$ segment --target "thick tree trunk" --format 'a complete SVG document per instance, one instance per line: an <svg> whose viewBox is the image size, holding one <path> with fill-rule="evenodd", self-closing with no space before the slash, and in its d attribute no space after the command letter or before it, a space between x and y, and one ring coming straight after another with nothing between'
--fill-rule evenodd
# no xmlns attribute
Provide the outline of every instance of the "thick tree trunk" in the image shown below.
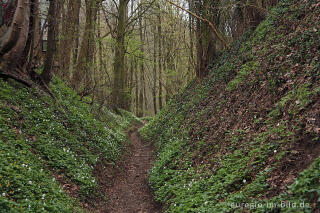
<svg viewBox="0 0 320 213"><path fill-rule="evenodd" d="M71 12L72 14L72 8L69 6L75 1L70 0L66 0L64 3L68 5L66 11L64 5L62 7L61 11L62 15L61 32L60 44L61 48L59 50L59 63L61 68L58 73L59 77L68 81L68 73L69 73L66 67L67 65L68 67L67 56L68 58L67 52L71 47L70 48L70 43L67 43L67 42L69 35L68 31L70 31L70 21L71 23L70 16ZM70 56L69 59L70 61Z"/></svg>
<svg viewBox="0 0 320 213"><path fill-rule="evenodd" d="M126 92L126 84L127 72L125 68L125 51L126 53L125 38L126 29L128 6L128 0L120 0L118 10L118 18L117 31L116 42L114 68L114 81L112 94L113 100L113 106L121 108L128 109L128 102L129 98Z"/></svg>
<svg viewBox="0 0 320 213"><path fill-rule="evenodd" d="M55 21L56 13L56 8L57 4L56 0L50 0L50 2L48 14L48 27L49 25L48 34L48 49L46 53L46 56L44 65L44 69L41 75L41 77L44 83L47 84L51 81L54 69L53 70L54 64L54 59L56 44L56 31L58 28L56 25Z"/></svg>
<svg viewBox="0 0 320 213"><path fill-rule="evenodd" d="M91 71L93 59L94 47L94 24L96 16L97 8L96 10L97 3L96 5L96 0L86 0L86 21L84 34L78 58L78 62L72 79L72 85L79 93L81 89L90 90L93 84Z"/></svg>
<svg viewBox="0 0 320 213"><path fill-rule="evenodd" d="M197 45L198 65L196 74L198 78L202 78L208 75L208 66L213 60L217 53L216 42L218 39L218 37L212 33L212 30L208 24L203 22L204 21L197 19ZM212 22L217 26L216 20L215 7L213 2L209 0L202 1L202 6L199 2L196 8L203 18Z"/></svg>
<svg viewBox="0 0 320 213"><path fill-rule="evenodd" d="M26 47L27 42L29 34L30 7L30 0L18 0L17 3L15 12L12 21L11 25L4 35L0 39L0 69L9 72L15 72L17 67L22 67L23 64L17 64L17 59L21 59Z"/></svg>
<svg viewBox="0 0 320 213"><path fill-rule="evenodd" d="M39 53L40 33L40 29L39 10L39 0L32 0L31 11L32 23L33 24L28 26L32 27L30 33L31 38L29 38L31 41L31 46L28 61L27 66L27 70L30 74L32 70L31 69L34 63L38 63L38 59L35 59L35 55L36 57Z"/></svg>
<svg viewBox="0 0 320 213"><path fill-rule="evenodd" d="M27 73L31 70L27 69L31 67L29 66L28 65L29 54L31 57L33 52L32 42L34 35L33 36L35 20L35 15L34 17L35 12L34 10L36 6L35 4L35 0L30 0L30 8L29 27L28 36L26 44L24 49L19 59L18 57L15 63L19 66L20 70L26 71ZM31 64L31 61L30 62Z"/></svg>

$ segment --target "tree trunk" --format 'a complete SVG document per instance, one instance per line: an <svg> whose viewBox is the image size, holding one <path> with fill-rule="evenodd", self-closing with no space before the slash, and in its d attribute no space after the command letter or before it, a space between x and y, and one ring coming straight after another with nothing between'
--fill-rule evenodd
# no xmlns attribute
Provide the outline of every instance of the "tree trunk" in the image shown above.
<svg viewBox="0 0 320 213"><path fill-rule="evenodd" d="M194 61L194 43L193 39L194 33L193 29L194 25L194 18L193 16L189 14L189 28L190 44L190 57L188 70L189 68L189 73L191 73L194 68L192 65L195 64ZM189 10L192 11L194 10L193 1L194 0L189 0ZM191 76L190 74L189 76Z"/></svg>
<svg viewBox="0 0 320 213"><path fill-rule="evenodd" d="M97 28L98 36L98 43L99 47L98 45L99 51L99 69L100 73L107 72L107 70L104 70L104 63L105 65L103 58L103 44L101 36L101 21L100 12L98 15L98 30Z"/></svg>
<svg viewBox="0 0 320 213"><path fill-rule="evenodd" d="M92 67L94 48L94 24L96 16L97 8L96 10L97 3L96 5L96 0L86 0L86 20L84 34L78 58L78 61L71 83L74 89L75 89L79 92L85 93L90 90L93 84L92 77ZM84 92L79 90L84 89Z"/></svg>
<svg viewBox="0 0 320 213"><path fill-rule="evenodd" d="M138 72L137 62L135 59L135 109L137 117L138 115L140 106L139 108L139 87Z"/></svg>
<svg viewBox="0 0 320 213"><path fill-rule="evenodd" d="M134 71L135 73L134 67L134 63L132 59L130 61L130 69L129 86L128 84L130 95L131 93L130 100L130 111L134 112L134 106L131 104L134 103L133 91L134 85L134 80L133 82L134 76Z"/></svg>
<svg viewBox="0 0 320 213"><path fill-rule="evenodd" d="M44 83L47 84L51 81L54 69L53 70L54 61L54 57L56 46L56 38L55 40L56 31L58 28L55 22L56 12L56 7L57 5L56 0L50 0L48 15L48 28L49 26L48 33L48 49L47 49L43 73L42 71L41 77Z"/></svg>
<svg viewBox="0 0 320 213"><path fill-rule="evenodd" d="M26 73L30 73L29 72L30 65L29 67L28 64L29 55L32 55L33 49L32 44L34 28L35 18L34 13L35 6L36 8L35 2L36 1L32 0L30 2L30 12L29 25L28 38L23 52L22 53L20 58L17 59L15 63L18 64L20 69L26 71Z"/></svg>
<svg viewBox="0 0 320 213"><path fill-rule="evenodd" d="M141 59L140 64L140 85L139 104L139 110L138 117L143 117L144 113L144 109L145 109L144 105L145 93L145 75L144 61L145 60ZM142 59L144 56L144 42L143 27L143 21L141 16L139 19L139 33L141 45L140 48ZM140 12L139 10L139 14L140 16Z"/></svg>
<svg viewBox="0 0 320 213"><path fill-rule="evenodd" d="M127 105L129 97L126 93L126 85L125 83L127 75L127 71L125 69L125 54L126 50L125 41L126 26L127 20L127 14L128 0L120 0L118 11L118 18L117 29L116 42L114 68L114 81L112 94L113 100L113 106L121 108L128 109Z"/></svg>
<svg viewBox="0 0 320 213"><path fill-rule="evenodd" d="M157 114L157 54L156 50L157 48L157 41L156 26L154 26L153 29L154 39L153 44L154 42L153 51L153 84L152 93L153 97L154 113Z"/></svg>
<svg viewBox="0 0 320 213"><path fill-rule="evenodd" d="M158 41L158 65L159 83L159 98L158 96L159 102L159 110L161 110L163 106L162 98L162 60L162 28L160 7L159 5L158 22Z"/></svg>
<svg viewBox="0 0 320 213"><path fill-rule="evenodd" d="M197 71L196 73L198 78L202 78L206 76L207 76L209 69L208 71L208 66L213 60L216 55L217 50L216 47L217 36L212 35L212 30L207 23L205 23L201 20L197 19L197 46L198 64ZM201 3L197 3L196 9L197 9L199 14L204 18L214 23L216 21L214 7L215 9L214 3L209 0L206 0Z"/></svg>
<svg viewBox="0 0 320 213"><path fill-rule="evenodd" d="M74 15L73 20L75 21L74 30L74 34L72 39L74 40L74 44L73 59L73 64L76 65L77 63L78 52L79 46L79 35L80 15L81 0L75 0L75 7L73 15Z"/></svg>
<svg viewBox="0 0 320 213"><path fill-rule="evenodd" d="M39 63L38 58L35 57L39 55L40 47L40 29L39 10L39 0L34 0L32 1L31 10L32 18L32 22L31 39L31 47L28 60L27 72L31 73L31 70L33 63L35 64Z"/></svg>
<svg viewBox="0 0 320 213"><path fill-rule="evenodd" d="M17 59L21 58L25 49L29 34L30 7L30 0L18 0L17 3L16 8L11 24L8 29L5 33L0 39L0 69L9 72L15 72L17 67L23 65L17 63Z"/></svg>
<svg viewBox="0 0 320 213"><path fill-rule="evenodd" d="M71 60L71 55L74 44L77 37L75 35L77 23L77 21L79 14L78 10L81 3L79 0L69 0L67 10L67 12L65 16L66 18L64 21L64 27L65 25L62 44L61 67L61 71L63 74L63 78L66 78L69 82L70 78L70 72L69 72Z"/></svg>

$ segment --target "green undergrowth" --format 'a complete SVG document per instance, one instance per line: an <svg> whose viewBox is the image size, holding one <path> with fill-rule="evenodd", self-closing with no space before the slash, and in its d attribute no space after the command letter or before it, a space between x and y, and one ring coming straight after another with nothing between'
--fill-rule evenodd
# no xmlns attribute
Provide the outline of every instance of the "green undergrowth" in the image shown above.
<svg viewBox="0 0 320 213"><path fill-rule="evenodd" d="M97 180L93 173L95 166L100 162L115 161L119 155L127 137L124 131L134 123L140 123L138 119L129 112L121 111L117 114L105 108L101 109L99 113L91 112L92 107L81 101L79 96L71 89L66 86L60 79L54 78L51 87L54 98L37 89L26 88L11 80L6 81L0 80L0 212L82 212L80 202L87 198L97 196Z"/></svg>
<svg viewBox="0 0 320 213"><path fill-rule="evenodd" d="M166 212L314 212L320 209L320 190L319 183L320 165L319 122L320 110L319 99L320 95L319 46L320 41L319 16L320 8L316 1L283 0L271 10L266 20L261 23L255 31L250 31L234 44L231 50L223 53L213 64L211 74L199 84L195 81L191 83L179 94L152 120L138 132L148 141L154 142L157 148L157 160L150 171L149 181L157 200L165 205Z"/></svg>

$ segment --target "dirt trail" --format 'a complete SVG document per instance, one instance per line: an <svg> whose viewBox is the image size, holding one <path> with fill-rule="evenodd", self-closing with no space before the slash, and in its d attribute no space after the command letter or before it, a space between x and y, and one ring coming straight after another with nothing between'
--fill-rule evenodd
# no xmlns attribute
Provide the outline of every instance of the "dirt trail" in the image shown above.
<svg viewBox="0 0 320 213"><path fill-rule="evenodd" d="M117 170L112 176L111 181L112 181L106 192L109 201L101 212L120 213L161 213L161 206L154 201L153 196L148 186L147 179L148 172L151 167L151 164L153 160L153 146L143 142L138 133L138 126L134 130L129 133L129 142L126 153L118 164L119 168Z"/></svg>

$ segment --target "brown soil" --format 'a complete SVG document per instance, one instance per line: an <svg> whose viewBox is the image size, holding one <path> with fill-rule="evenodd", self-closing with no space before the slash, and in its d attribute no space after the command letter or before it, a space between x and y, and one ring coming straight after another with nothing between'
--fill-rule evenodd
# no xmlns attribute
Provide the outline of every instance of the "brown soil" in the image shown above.
<svg viewBox="0 0 320 213"><path fill-rule="evenodd" d="M99 166L97 173L99 177L100 187L106 187L100 191L104 191L106 197L106 201L101 201L96 207L100 213L161 213L161 205L155 202L147 181L148 172L152 165L152 161L154 160L153 150L153 146L144 142L139 135L138 132L139 127L135 127L132 131L129 132L129 141L126 152L122 158L117 164L116 168L105 167ZM105 177L102 177L103 173Z"/></svg>
<svg viewBox="0 0 320 213"><path fill-rule="evenodd" d="M272 187L272 191L266 192L266 197L271 198L280 194L285 191L287 186L291 185L298 174L310 166L316 158L317 159L320 155L320 140L313 141L313 137L306 135L304 139L294 144L293 150L294 154L289 155L284 158L281 162L279 162L278 166L273 172L272 176L267 180L268 184ZM266 162L269 164L277 164L274 162Z"/></svg>

